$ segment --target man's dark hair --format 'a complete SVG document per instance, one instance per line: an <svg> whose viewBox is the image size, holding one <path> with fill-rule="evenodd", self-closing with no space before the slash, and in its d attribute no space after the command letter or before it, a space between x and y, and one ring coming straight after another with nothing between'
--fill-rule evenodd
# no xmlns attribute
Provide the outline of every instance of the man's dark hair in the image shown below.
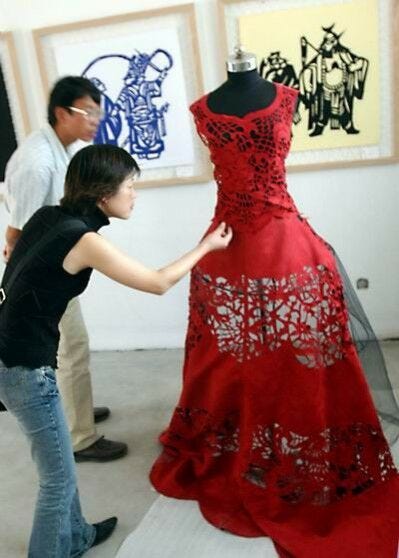
<svg viewBox="0 0 399 558"><path fill-rule="evenodd" d="M97 104L100 104L101 96L100 92L89 79L78 76L66 76L56 82L50 94L48 106L48 121L53 128L56 123L55 108L72 106L77 99L88 96Z"/></svg>
<svg viewBox="0 0 399 558"><path fill-rule="evenodd" d="M123 181L130 176L136 176L140 174L140 170L135 160L127 151L114 145L103 144L101 145L90 145L78 151L71 160L68 167L65 182L64 196L61 201L60 205L74 212L89 214L94 211L98 202L103 198L115 194Z"/></svg>

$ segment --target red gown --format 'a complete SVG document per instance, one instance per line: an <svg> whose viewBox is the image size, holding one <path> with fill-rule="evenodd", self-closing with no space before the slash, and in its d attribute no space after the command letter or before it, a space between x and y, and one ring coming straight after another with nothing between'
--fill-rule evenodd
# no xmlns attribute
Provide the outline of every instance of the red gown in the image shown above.
<svg viewBox="0 0 399 558"><path fill-rule="evenodd" d="M349 328L342 283L333 252L298 212L286 188L285 161L291 142L291 125L296 99L296 91L277 83L277 94L271 105L241 117L212 113L204 96L191 106L199 134L209 149L218 188L218 200L211 229L223 220L233 227L234 237L227 250L208 254L191 272L190 311L186 342L183 391L168 428L160 437L164 449L151 470L151 481L158 491L170 497L197 500L204 517L217 527L245 537L270 536L281 558L396 558L399 528L399 493L398 476L372 400Z"/></svg>

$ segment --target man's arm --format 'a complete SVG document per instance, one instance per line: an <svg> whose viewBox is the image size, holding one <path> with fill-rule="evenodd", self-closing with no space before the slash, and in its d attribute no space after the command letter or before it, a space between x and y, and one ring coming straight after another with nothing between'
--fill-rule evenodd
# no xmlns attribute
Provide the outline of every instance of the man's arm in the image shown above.
<svg viewBox="0 0 399 558"><path fill-rule="evenodd" d="M49 167L22 163L20 168L9 177L6 176L6 203L10 213L10 224L6 230L5 239L5 245L3 251L4 260L7 262L21 234L24 225L37 210L44 205L46 198L51 187L52 175L51 171Z"/></svg>
<svg viewBox="0 0 399 558"><path fill-rule="evenodd" d="M5 245L3 250L4 262L8 262L12 252L22 232L21 230L10 226L8 226L6 230L5 239Z"/></svg>

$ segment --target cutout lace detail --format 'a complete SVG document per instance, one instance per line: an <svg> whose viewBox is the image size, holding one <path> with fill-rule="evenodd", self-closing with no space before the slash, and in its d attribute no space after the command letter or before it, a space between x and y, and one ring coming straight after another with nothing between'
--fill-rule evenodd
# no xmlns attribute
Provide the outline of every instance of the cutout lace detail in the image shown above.
<svg viewBox="0 0 399 558"><path fill-rule="evenodd" d="M203 273L198 266L192 274L190 297L190 323L187 338L187 349L193 348L201 338L201 331L205 324L216 338L219 352L233 355L239 362L251 360L269 351L276 351L290 344L298 362L308 368L313 369L330 366L343 358L347 347L352 344L347 325L348 318L345 307L341 281L336 271L331 271L321 264L314 268L306 265L301 272L277 279L272 277L250 278L243 276L235 282L230 281L223 277L213 277Z"/></svg>
<svg viewBox="0 0 399 558"><path fill-rule="evenodd" d="M205 96L191 106L198 132L205 145L209 148L211 160L215 166L214 174L218 187L218 200L216 215L218 219L225 220L237 230L257 230L262 224L266 214L273 206L296 212L295 204L287 191L285 176L285 160L288 154L291 142L291 124L297 96L297 92L278 84L277 87L282 87L281 100L275 107L269 107L243 118L213 113L207 108Z"/></svg>
<svg viewBox="0 0 399 558"><path fill-rule="evenodd" d="M253 428L251 446L247 457L241 455L240 460L243 470L241 477L255 488L276 493L285 503L294 505L304 503L319 506L324 506L349 496L355 496L379 483L385 482L397 474L387 443L379 427L358 422L344 426L332 426L316 432L306 433L295 432L277 423L266 425L257 425ZM216 459L231 456L240 452L239 413L232 413L218 420L204 409L196 409L177 407L163 443L166 447L165 460L184 459L184 447L192 447L195 439L195 447L203 461L206 456Z"/></svg>

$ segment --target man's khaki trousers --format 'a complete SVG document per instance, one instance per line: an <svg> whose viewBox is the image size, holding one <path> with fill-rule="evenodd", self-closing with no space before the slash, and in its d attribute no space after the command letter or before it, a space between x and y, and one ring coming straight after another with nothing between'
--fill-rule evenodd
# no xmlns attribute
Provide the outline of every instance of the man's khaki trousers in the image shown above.
<svg viewBox="0 0 399 558"><path fill-rule="evenodd" d="M59 325L60 339L58 355L57 384L60 392L70 432L74 451L78 451L87 448L100 438L96 431L94 420L92 388L89 366L89 341L78 298L74 298L69 303Z"/></svg>

